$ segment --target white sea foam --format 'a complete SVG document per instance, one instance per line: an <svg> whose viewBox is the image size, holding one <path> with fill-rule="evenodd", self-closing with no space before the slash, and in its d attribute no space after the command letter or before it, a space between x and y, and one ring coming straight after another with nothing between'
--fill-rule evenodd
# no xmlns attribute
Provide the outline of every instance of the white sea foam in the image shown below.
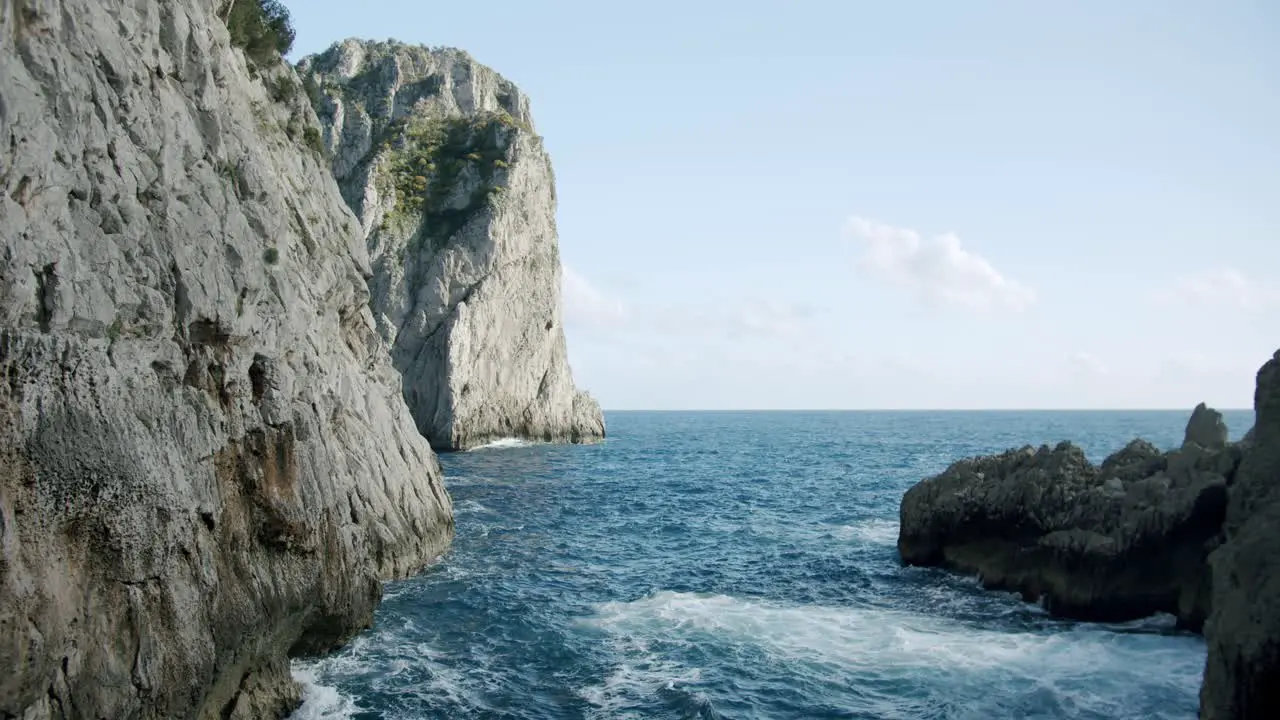
<svg viewBox="0 0 1280 720"><path fill-rule="evenodd" d="M470 499L466 499L454 506L454 516L476 512L482 513L489 512L489 508L474 500Z"/></svg>
<svg viewBox="0 0 1280 720"><path fill-rule="evenodd" d="M835 533L838 538L844 540L856 539L867 543L879 545L891 545L896 544L899 532L899 522L881 519L871 519L848 525L839 526Z"/></svg>
<svg viewBox="0 0 1280 720"><path fill-rule="evenodd" d="M470 449L471 452L482 450L517 448L533 446L534 442L524 439L512 437L498 439L485 444Z"/></svg>
<svg viewBox="0 0 1280 720"><path fill-rule="evenodd" d="M292 674L304 687L304 703L290 720L338 720L353 717L360 709L353 699L344 696L335 688L320 684L320 676L342 678L368 686L373 692L390 697L406 698L408 706L428 707L467 708L468 712L488 709L479 688L493 680L487 669L469 668L466 673L454 666L449 657L417 639L419 634L412 620L406 620L358 637L341 652L323 659L293 663ZM406 717L383 714L389 720L410 720Z"/></svg>
<svg viewBox="0 0 1280 720"><path fill-rule="evenodd" d="M306 663L295 661L291 667L293 677L303 688L303 704L290 716L292 720L338 720L354 717L359 708L353 699L342 694L335 688L320 683L317 662Z"/></svg>
<svg viewBox="0 0 1280 720"><path fill-rule="evenodd" d="M1109 629L1080 626L1059 633L1020 633L972 628L946 619L893 610L818 606L785 606L724 596L663 591L634 602L600 604L591 622L614 633L653 630L711 634L724 641L752 642L797 659L839 660L845 667L894 665L948 669L1000 666L1029 669L1030 665L1079 667L1080 658L1102 650L1123 655L1125 648ZM1141 655L1148 663L1171 659L1151 654L1160 651L1144 648ZM1181 649L1170 649L1171 657L1182 658ZM1198 668L1194 659L1176 664Z"/></svg>
<svg viewBox="0 0 1280 720"><path fill-rule="evenodd" d="M601 683L583 688L578 692L579 696L595 707L589 718L627 720L646 717L643 713L628 711L625 707L638 698L648 698L663 689L671 690L684 685L695 684L701 681L702 672L701 668L687 668L650 650L645 640L632 637L622 637L615 640L612 650L622 660Z"/></svg>
<svg viewBox="0 0 1280 720"><path fill-rule="evenodd" d="M1050 693L1065 706L1106 714L1120 703L1132 682L1160 675L1172 689L1197 688L1203 660L1202 645L1189 637L1182 643L1166 637L1123 636L1100 626L1065 625L1060 632L1009 632L972 627L951 620L886 609L780 605L725 596L664 591L636 601L599 604L594 615L583 621L613 635L624 663L603 683L581 693L607 717L613 709L652 692L664 682L697 679L697 669L684 667L645 649L652 642L682 643L690 647L727 646L730 656L758 655L760 651L797 669L810 667L812 676L847 685L874 682L912 682L924 677L951 676L953 688L967 687L980 698L982 687L1022 683Z"/></svg>

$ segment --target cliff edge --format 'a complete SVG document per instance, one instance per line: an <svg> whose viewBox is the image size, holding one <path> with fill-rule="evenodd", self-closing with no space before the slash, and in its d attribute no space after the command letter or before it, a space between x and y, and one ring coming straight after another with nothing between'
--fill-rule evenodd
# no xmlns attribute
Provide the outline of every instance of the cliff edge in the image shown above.
<svg viewBox="0 0 1280 720"><path fill-rule="evenodd" d="M0 556L0 718L258 718L282 716L299 702L287 657L326 650L369 624L382 580L416 571L445 548L453 532L451 508L433 453L414 427L368 306L368 258L360 228L340 197L319 147L319 127L296 73L278 60L258 64L230 45L223 2L212 0L11 0L0 7Z"/></svg>
<svg viewBox="0 0 1280 720"><path fill-rule="evenodd" d="M532 123L528 99L516 86L459 50L421 48L397 43L347 40L298 64L324 130L322 142L332 155L332 169L345 200L359 219L372 263L372 305L381 335L392 347L392 360L404 377L404 396L422 434L439 450L467 449L503 437L582 442L604 437L603 413L593 398L575 388L568 360L560 306L560 262L555 218L556 200L551 162Z"/></svg>
<svg viewBox="0 0 1280 720"><path fill-rule="evenodd" d="M1242 442L1246 451L1229 494L1224 527L1224 542L1210 557L1212 572L1212 611L1205 629L1208 653L1201 695L1201 717L1207 720L1259 720L1280 717L1280 351L1258 371L1255 395L1255 426Z"/></svg>

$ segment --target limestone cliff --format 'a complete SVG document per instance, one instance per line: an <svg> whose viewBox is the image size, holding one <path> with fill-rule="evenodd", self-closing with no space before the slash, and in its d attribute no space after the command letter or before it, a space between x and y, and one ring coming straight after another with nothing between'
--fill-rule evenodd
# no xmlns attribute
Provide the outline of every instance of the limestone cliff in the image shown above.
<svg viewBox="0 0 1280 720"><path fill-rule="evenodd" d="M555 220L556 199L551 164L539 136L534 132L527 97L514 85L460 51L348 40L299 64L324 130L323 143L332 155L332 167L344 197L361 222L372 264L371 301L382 337L393 346L392 360L404 377L404 394L419 429L437 449L464 449L509 435L548 441L587 441L604 436L603 416L595 400L574 388L560 314L560 265Z"/></svg>
<svg viewBox="0 0 1280 720"><path fill-rule="evenodd" d="M411 573L442 551L452 534L451 506L429 445L417 434L368 306L368 258L360 228L341 198L318 146L319 127L296 74L279 61L254 68L230 42L214 0L3 0L0 8L0 543L0 718L261 718L286 713L297 700L286 657L326 649L366 625L380 596L379 579Z"/></svg>

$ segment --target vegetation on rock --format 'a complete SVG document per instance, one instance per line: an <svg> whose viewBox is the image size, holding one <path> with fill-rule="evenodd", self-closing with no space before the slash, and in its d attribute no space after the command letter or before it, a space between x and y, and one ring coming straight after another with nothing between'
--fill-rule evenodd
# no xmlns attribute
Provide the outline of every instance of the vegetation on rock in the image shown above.
<svg viewBox="0 0 1280 720"><path fill-rule="evenodd" d="M303 138L306 146L314 152L322 155L326 154L320 129L314 126L307 126L303 132Z"/></svg>
<svg viewBox="0 0 1280 720"><path fill-rule="evenodd" d="M382 146L384 152L381 191L394 197L394 210L387 219L387 224L411 219L422 219L424 237L434 249L441 247L480 210L505 190L496 176L498 170L509 168L508 155L514 131L525 127L506 113L485 113L469 117L423 117L395 121L387 129ZM461 207L453 200L459 181L466 176L474 178L477 184Z"/></svg>
<svg viewBox="0 0 1280 720"><path fill-rule="evenodd" d="M243 49L250 60L257 65L265 66L273 64L291 50L296 34L291 23L289 11L279 0L232 0L226 12L226 22L232 44Z"/></svg>

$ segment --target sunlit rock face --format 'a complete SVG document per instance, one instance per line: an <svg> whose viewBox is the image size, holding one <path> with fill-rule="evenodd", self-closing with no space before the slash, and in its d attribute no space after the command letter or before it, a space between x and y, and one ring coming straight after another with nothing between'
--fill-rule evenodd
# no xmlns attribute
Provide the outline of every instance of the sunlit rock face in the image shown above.
<svg viewBox="0 0 1280 720"><path fill-rule="evenodd" d="M231 42L212 0L17 0L0 6L0 478L0 718L257 718L282 716L299 701L287 658L340 644L370 622L383 578L403 576L434 560L452 537L452 511L432 451L415 427L369 307L368 258L360 226L342 199L318 142L320 128L296 73L281 61L251 62Z"/></svg>
<svg viewBox="0 0 1280 720"><path fill-rule="evenodd" d="M514 85L461 51L349 40L299 64L324 130L323 140L344 198L359 218L372 264L371 295L380 334L392 347L393 362L404 376L404 395L421 432L439 450L465 449L506 437L585 443L605 436L603 417L597 402L575 388L568 361L560 308L560 263L555 219L556 197L551 161L533 127L528 98Z"/></svg>

